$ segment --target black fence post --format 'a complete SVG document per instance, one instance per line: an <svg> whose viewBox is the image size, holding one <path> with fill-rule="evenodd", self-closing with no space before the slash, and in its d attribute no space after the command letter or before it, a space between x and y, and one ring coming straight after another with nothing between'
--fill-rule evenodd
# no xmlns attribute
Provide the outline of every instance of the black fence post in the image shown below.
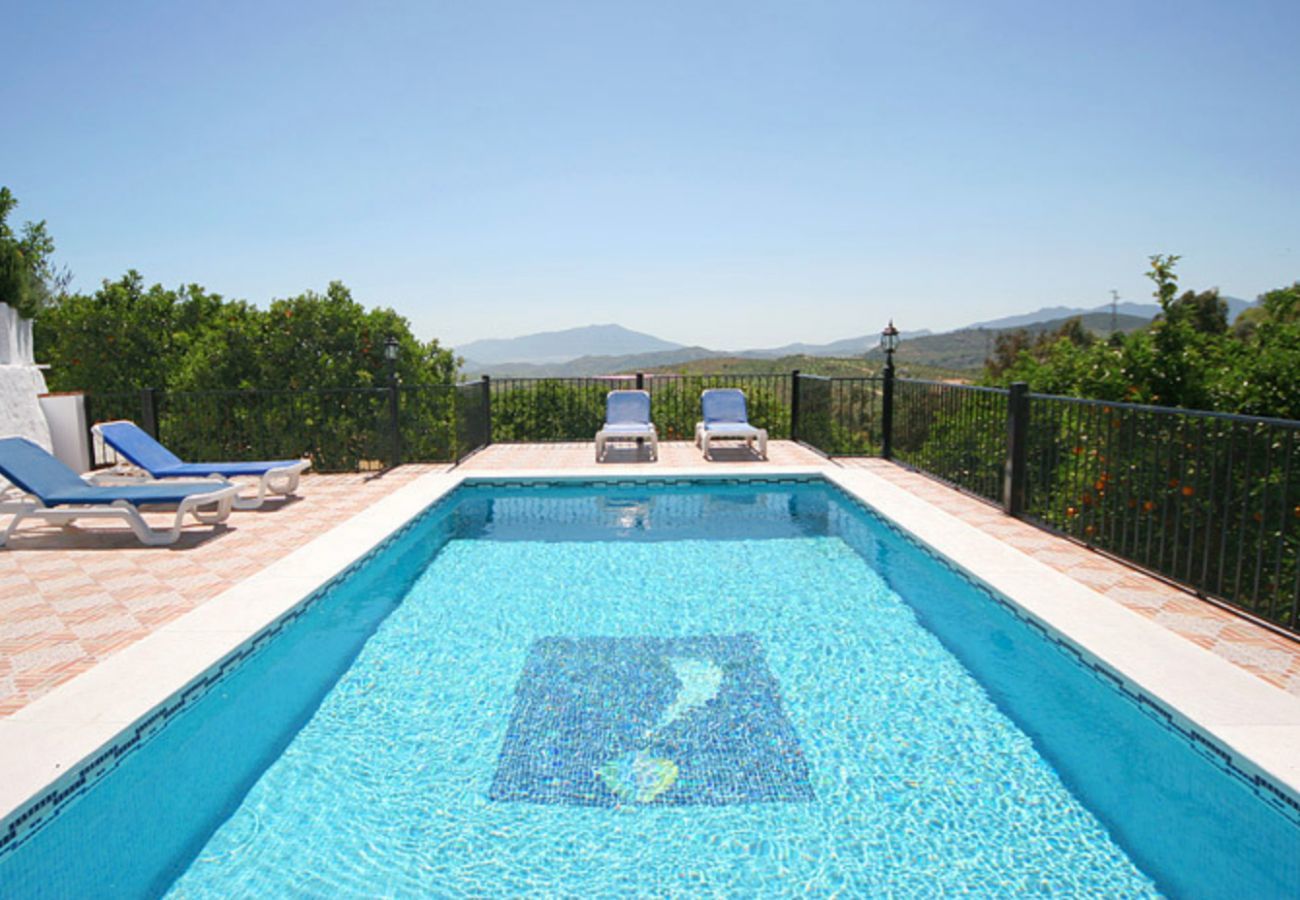
<svg viewBox="0 0 1300 900"><path fill-rule="evenodd" d="M882 458L888 460L893 458L893 431L895 372L891 360L884 369L882 387L882 421L881 425L882 441Z"/></svg>
<svg viewBox="0 0 1300 900"><path fill-rule="evenodd" d="M141 427L156 440L158 439L158 408L157 391L152 388L144 388L141 392Z"/></svg>
<svg viewBox="0 0 1300 900"><path fill-rule="evenodd" d="M799 386L800 370L796 369L791 372L791 413L790 436L791 441L795 442L799 440L800 393Z"/></svg>
<svg viewBox="0 0 1300 900"><path fill-rule="evenodd" d="M395 468L401 465L400 411L399 388L395 380L389 382L388 388L389 402L389 423L391 439L390 450L390 467Z"/></svg>
<svg viewBox="0 0 1300 900"><path fill-rule="evenodd" d="M491 399L490 376L484 373L481 380L482 390L482 405L484 421L483 434L483 446L492 445L492 422Z"/></svg>
<svg viewBox="0 0 1300 900"><path fill-rule="evenodd" d="M1026 498L1027 442L1029 419L1029 408L1028 385L1024 382L1011 383L1008 395L1008 443L1003 483L1004 509L1010 515L1018 517L1023 513Z"/></svg>
<svg viewBox="0 0 1300 900"><path fill-rule="evenodd" d="M644 390L645 373L637 371L635 384L636 390Z"/></svg>

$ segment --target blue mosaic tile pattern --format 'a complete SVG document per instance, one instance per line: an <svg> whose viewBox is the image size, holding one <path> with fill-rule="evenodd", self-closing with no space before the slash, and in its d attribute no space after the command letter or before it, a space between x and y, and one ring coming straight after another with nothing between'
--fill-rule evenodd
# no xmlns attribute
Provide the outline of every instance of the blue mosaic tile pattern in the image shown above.
<svg viewBox="0 0 1300 900"><path fill-rule="evenodd" d="M815 798L798 738L782 710L779 689L766 664L759 641L751 634L675 638L547 637L533 642L515 692L515 705L489 795L493 800L609 807L634 802L668 805L716 805L782 801L808 802ZM646 783L639 792L630 783L639 777Z"/></svg>

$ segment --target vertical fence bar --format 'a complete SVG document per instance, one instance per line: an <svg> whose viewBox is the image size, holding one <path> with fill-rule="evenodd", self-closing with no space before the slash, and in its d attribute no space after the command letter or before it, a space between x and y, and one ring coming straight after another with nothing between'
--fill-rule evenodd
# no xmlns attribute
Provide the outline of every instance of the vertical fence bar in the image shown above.
<svg viewBox="0 0 1300 900"><path fill-rule="evenodd" d="M1017 517L1024 512L1029 408L1028 383L1015 381L1010 387L1008 398L1007 446L1005 471L1003 483L1004 507L1008 514Z"/></svg>
<svg viewBox="0 0 1300 900"><path fill-rule="evenodd" d="M882 387L882 458L888 460L893 458L894 391L895 387L895 374L892 366L887 366L884 371L884 375Z"/></svg>
<svg viewBox="0 0 1300 900"><path fill-rule="evenodd" d="M481 380L483 427L483 433L482 446L491 446L493 436L492 421L491 380L489 375L484 374Z"/></svg>
<svg viewBox="0 0 1300 900"><path fill-rule="evenodd" d="M159 436L158 427L158 400L156 388L144 388L141 392L141 427L156 440Z"/></svg>
<svg viewBox="0 0 1300 900"><path fill-rule="evenodd" d="M391 380L388 387L389 425L391 441L390 446L390 467L395 468L401 465L400 412L400 404L398 387L395 380Z"/></svg>
<svg viewBox="0 0 1300 900"><path fill-rule="evenodd" d="M799 429L800 397L799 384L800 370L794 369L790 377L791 390L790 399L790 440L796 443L799 439Z"/></svg>

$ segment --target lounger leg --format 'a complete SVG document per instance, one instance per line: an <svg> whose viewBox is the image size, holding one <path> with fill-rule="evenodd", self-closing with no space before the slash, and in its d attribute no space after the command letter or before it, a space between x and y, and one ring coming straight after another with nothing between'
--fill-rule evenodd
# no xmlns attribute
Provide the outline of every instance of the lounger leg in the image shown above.
<svg viewBox="0 0 1300 900"><path fill-rule="evenodd" d="M28 517L28 510L22 509L15 512L13 518L4 532L0 536L0 547L6 546L9 538L16 531L18 524Z"/></svg>

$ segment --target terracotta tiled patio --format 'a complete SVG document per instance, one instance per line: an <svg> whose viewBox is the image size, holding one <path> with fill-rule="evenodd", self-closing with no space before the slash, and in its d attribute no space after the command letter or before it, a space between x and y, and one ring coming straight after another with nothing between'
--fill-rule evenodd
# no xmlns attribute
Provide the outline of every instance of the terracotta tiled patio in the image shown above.
<svg viewBox="0 0 1300 900"><path fill-rule="evenodd" d="M1288 692L1300 695L1300 642L1289 640L1209 602L1077 544L1055 536L1009 516L994 507L915 472L879 459L838 459L837 465L868 469L960 519L971 524L1118 603L1154 621L1178 635L1213 652Z"/></svg>
<svg viewBox="0 0 1300 900"><path fill-rule="evenodd" d="M187 525L178 543L169 547L145 547L121 523L90 520L69 529L24 523L0 552L0 717L11 713L117 651L268 566L362 508L429 471L449 466L405 466L384 474L304 475L298 497L267 502L259 511L235 512L225 526ZM151 525L170 526L171 514L146 514Z"/></svg>
<svg viewBox="0 0 1300 900"><path fill-rule="evenodd" d="M0 554L0 717L9 715L103 659L263 569L336 524L420 476L450 466L406 466L386 473L305 476L299 498L270 504L259 512L236 512L226 527L189 526L178 544L165 548L142 547L120 524L95 524L68 530L25 525ZM740 463L756 474L781 467L821 468L838 466L868 469L955 516L1286 691L1300 695L1300 646L1162 582L1008 517L996 509L920 475L880 460L829 460L795 443L773 441L766 463L740 447L718 451L717 462ZM493 445L467 459L458 470L468 475L512 471L560 472L595 467L592 443L559 443L539 445ZM687 441L661 444L658 464L633 447L617 448L600 468L614 474L642 474L669 469L705 473L715 468Z"/></svg>

